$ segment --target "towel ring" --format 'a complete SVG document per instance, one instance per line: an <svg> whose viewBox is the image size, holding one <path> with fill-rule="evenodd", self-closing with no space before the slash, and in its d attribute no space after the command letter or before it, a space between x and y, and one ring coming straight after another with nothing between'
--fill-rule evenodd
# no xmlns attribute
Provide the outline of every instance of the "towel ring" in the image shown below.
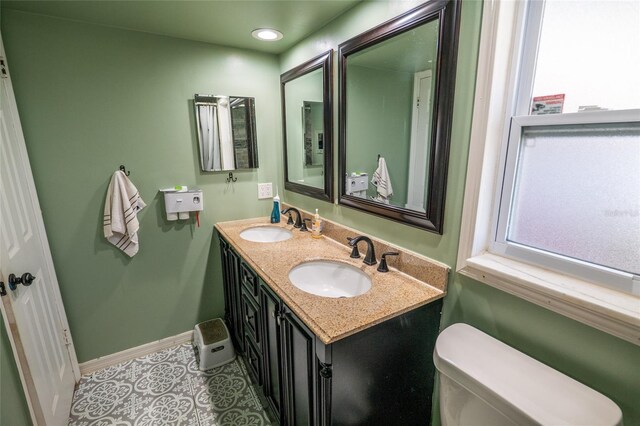
<svg viewBox="0 0 640 426"><path fill-rule="evenodd" d="M126 171L126 169L124 165L120 165L119 170L123 172L126 176L130 176L130 171Z"/></svg>

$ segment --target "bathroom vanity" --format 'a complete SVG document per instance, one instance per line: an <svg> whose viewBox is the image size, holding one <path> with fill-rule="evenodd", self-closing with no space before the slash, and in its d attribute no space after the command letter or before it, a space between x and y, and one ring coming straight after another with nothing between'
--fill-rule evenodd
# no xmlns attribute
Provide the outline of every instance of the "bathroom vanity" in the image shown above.
<svg viewBox="0 0 640 426"><path fill-rule="evenodd" d="M217 223L220 244L225 292L225 317L238 352L242 355L259 395L275 420L284 425L424 424L430 420L434 377L434 367L431 358L439 326L441 309L448 271L447 267L409 252L402 253L398 260L390 261L391 272L383 273L349 256L351 249L336 240L348 234L355 236L356 232L327 221L324 236L318 240L284 222L272 225L291 234L288 240L273 242L257 242L244 240L240 234L247 229L268 225L266 218ZM288 278L291 269L304 262L319 259L355 266L371 279L371 289L357 297L333 298L312 295L294 286ZM404 260L406 270L432 283L425 282L397 269ZM388 249L384 242L374 240L377 249Z"/></svg>

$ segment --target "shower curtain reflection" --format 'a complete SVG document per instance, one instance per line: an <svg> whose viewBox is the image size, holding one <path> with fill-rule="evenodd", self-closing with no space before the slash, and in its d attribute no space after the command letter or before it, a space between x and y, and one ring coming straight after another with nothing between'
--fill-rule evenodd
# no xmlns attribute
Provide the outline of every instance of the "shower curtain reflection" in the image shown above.
<svg viewBox="0 0 640 426"><path fill-rule="evenodd" d="M220 154L221 160L221 170L235 170L234 150L232 134L232 127L229 102L229 98L225 96L218 96L217 109L218 133Z"/></svg>
<svg viewBox="0 0 640 426"><path fill-rule="evenodd" d="M200 155L201 153L201 166L203 170L221 170L220 154L218 141L216 107L214 103L209 105L198 105L197 109L199 116L199 137L201 144Z"/></svg>

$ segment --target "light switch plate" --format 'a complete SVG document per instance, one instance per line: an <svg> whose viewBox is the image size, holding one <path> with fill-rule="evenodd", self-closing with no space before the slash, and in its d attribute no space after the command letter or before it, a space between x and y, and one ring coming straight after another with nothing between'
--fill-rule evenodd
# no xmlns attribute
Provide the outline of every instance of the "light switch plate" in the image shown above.
<svg viewBox="0 0 640 426"><path fill-rule="evenodd" d="M270 182L268 183L258 183L258 199L265 199L272 198L273 196L272 183Z"/></svg>

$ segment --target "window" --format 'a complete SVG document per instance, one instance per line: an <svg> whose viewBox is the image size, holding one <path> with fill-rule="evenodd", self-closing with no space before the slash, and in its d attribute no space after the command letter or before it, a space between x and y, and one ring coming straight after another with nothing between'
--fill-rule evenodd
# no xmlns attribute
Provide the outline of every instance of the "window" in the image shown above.
<svg viewBox="0 0 640 426"><path fill-rule="evenodd" d="M491 252L558 271L624 292L640 295L640 84L637 79L640 74L640 2L573 2L549 0L529 2L524 11L521 46L517 54L519 66L515 80L515 96L505 123L500 180L496 200L490 248Z"/></svg>
<svg viewBox="0 0 640 426"><path fill-rule="evenodd" d="M456 272L638 345L640 341L640 86L636 77L640 71L640 3L623 1L580 2L548 1L507 2L502 0L484 0L473 113Z"/></svg>

